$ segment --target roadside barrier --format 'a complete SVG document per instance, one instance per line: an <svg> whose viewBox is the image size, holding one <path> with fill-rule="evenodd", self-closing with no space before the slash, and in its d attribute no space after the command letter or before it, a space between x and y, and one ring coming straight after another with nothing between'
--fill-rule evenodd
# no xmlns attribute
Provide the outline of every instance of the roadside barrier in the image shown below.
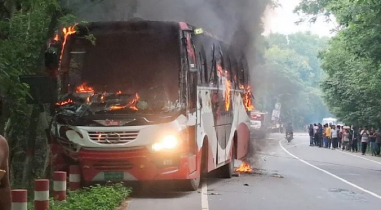
<svg viewBox="0 0 381 210"><path fill-rule="evenodd" d="M23 189L16 189L11 191L12 203L12 210L27 210L27 190Z"/></svg>
<svg viewBox="0 0 381 210"><path fill-rule="evenodd" d="M67 173L63 171L55 171L53 177L54 182L53 185L53 198L57 201L65 201L66 199L66 189L67 183L66 181L67 177Z"/></svg>
<svg viewBox="0 0 381 210"><path fill-rule="evenodd" d="M37 179L35 180L34 199L34 210L49 210L49 180L47 179Z"/></svg>
<svg viewBox="0 0 381 210"><path fill-rule="evenodd" d="M80 187L81 178L80 173L80 167L76 165L71 165L69 169L69 189L73 191L79 189Z"/></svg>
<svg viewBox="0 0 381 210"><path fill-rule="evenodd" d="M67 172L63 171L55 171L53 175L53 190L52 195L55 201L61 202L66 200L67 184L69 184L71 190L76 190L80 188L80 183L81 179L80 174L80 166L70 166L69 173L69 183L67 183ZM49 210L49 193L50 181L47 179L35 179L34 188L34 210ZM26 189L12 189L11 192L11 196L12 210L27 210L28 201L27 196L28 193Z"/></svg>

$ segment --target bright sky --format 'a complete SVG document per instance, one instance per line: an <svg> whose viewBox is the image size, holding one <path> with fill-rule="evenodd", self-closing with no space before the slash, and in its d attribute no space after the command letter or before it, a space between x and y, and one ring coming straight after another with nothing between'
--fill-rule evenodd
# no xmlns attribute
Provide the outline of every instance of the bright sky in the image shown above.
<svg viewBox="0 0 381 210"><path fill-rule="evenodd" d="M323 18L318 19L316 23L312 24L308 23L302 23L298 25L294 23L300 19L300 18L297 14L293 13L294 8L296 7L301 0L278 0L281 6L271 11L267 11L266 16L264 21L265 23L265 30L264 35L271 33L269 32L287 34L298 32L310 31L314 34L321 36L328 36L330 37L334 35L329 31L334 27L334 23L328 23L324 22Z"/></svg>

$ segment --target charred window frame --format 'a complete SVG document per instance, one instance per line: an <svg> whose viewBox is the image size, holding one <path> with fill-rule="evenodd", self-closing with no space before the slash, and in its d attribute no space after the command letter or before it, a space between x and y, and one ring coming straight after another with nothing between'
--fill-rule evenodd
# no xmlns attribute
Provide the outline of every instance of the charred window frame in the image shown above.
<svg viewBox="0 0 381 210"><path fill-rule="evenodd" d="M219 88L220 85L222 85L222 78L221 78L217 75L219 74L218 67L219 65L224 71L225 66L225 62L224 62L222 49L221 46L217 52L215 44L213 44L212 49L212 64L209 79L209 83L213 82L213 86Z"/></svg>
<svg viewBox="0 0 381 210"><path fill-rule="evenodd" d="M237 90L238 84L239 86L238 75L239 71L239 67L237 63L236 57L235 57L234 53L231 53L229 57L230 61L231 69L231 80L234 81L234 86Z"/></svg>
<svg viewBox="0 0 381 210"><path fill-rule="evenodd" d="M211 65L208 78L209 78L208 81L209 84L212 83L212 86L215 86L217 82L217 71L216 66L215 49L215 43L214 45L213 43L211 52L212 56Z"/></svg>
<svg viewBox="0 0 381 210"><path fill-rule="evenodd" d="M244 55L243 55L240 62L242 66L242 74L241 72L242 76L243 83L245 86L249 85L249 73L248 71L249 69L247 61Z"/></svg>
<svg viewBox="0 0 381 210"><path fill-rule="evenodd" d="M246 75L245 71L246 71L243 58L241 58L239 64L238 75L238 79L239 85L247 85L246 81L247 79L246 80Z"/></svg>
<svg viewBox="0 0 381 210"><path fill-rule="evenodd" d="M229 81L234 82L234 77L233 72L232 68L233 69L232 61L230 53L227 57L228 69L227 67L228 73L228 75Z"/></svg>
<svg viewBox="0 0 381 210"><path fill-rule="evenodd" d="M199 83L200 85L207 84L208 80L207 63L207 61L204 48L201 46L199 51L198 52L199 76Z"/></svg>
<svg viewBox="0 0 381 210"><path fill-rule="evenodd" d="M70 54L72 46L72 42L74 41L74 37L78 35L74 34L73 35L67 36L67 39L66 44L64 49L62 49L63 54L59 56L62 56L60 70L59 75L60 73L60 88L61 86L60 94L63 94L68 93L68 89L69 87L67 85L69 77L70 69L70 64L71 54Z"/></svg>
<svg viewBox="0 0 381 210"><path fill-rule="evenodd" d="M187 60L186 79L186 83L187 103L188 111L192 112L196 111L197 107L197 88L199 73L199 66L197 60L196 50L193 41L192 35L191 33L187 31L183 31L182 44L183 42L183 48L185 52L186 62Z"/></svg>
<svg viewBox="0 0 381 210"><path fill-rule="evenodd" d="M217 61L219 64L221 68L221 72L216 72L219 73L220 73L221 76L222 75L226 72L223 72L226 70L226 66L225 63L223 50L221 46L220 47L219 52L219 56ZM220 76L219 79L219 85L222 85L223 83L223 78Z"/></svg>
<svg viewBox="0 0 381 210"><path fill-rule="evenodd" d="M226 79L227 79L230 81L232 81L234 77L234 73L232 69L233 69L232 56L228 49L224 46L221 46L220 51L220 58L222 62L221 61L221 65L222 67L224 72L222 73L226 73L227 71L227 75L225 74Z"/></svg>

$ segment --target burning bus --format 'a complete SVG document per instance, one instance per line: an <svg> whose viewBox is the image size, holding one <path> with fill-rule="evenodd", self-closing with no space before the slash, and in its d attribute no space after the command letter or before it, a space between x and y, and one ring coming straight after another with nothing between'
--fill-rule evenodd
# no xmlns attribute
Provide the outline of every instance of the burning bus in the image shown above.
<svg viewBox="0 0 381 210"><path fill-rule="evenodd" d="M49 49L46 54L46 64L51 80L55 82L57 91L51 125L49 129L51 150L53 155L52 165L55 170L68 170L70 165L78 165L81 169L81 183L109 181L145 181L178 180L186 190L197 190L201 175L216 169L222 177L231 178L234 168L234 159L244 159L247 153L249 140L249 114L253 108L251 91L248 82L248 66L243 53L236 51L215 36L182 22L141 21L123 22L96 22L63 29L63 36L56 35L51 41Z"/></svg>

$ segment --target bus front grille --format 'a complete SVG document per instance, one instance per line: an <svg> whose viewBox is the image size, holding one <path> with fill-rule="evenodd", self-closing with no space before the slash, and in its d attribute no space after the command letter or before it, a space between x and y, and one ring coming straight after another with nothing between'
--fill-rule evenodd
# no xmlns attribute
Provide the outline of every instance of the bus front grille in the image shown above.
<svg viewBox="0 0 381 210"><path fill-rule="evenodd" d="M122 144L130 142L134 140L135 140L138 135L139 131L122 131L120 132L88 132L90 139L98 143L105 144Z"/></svg>

